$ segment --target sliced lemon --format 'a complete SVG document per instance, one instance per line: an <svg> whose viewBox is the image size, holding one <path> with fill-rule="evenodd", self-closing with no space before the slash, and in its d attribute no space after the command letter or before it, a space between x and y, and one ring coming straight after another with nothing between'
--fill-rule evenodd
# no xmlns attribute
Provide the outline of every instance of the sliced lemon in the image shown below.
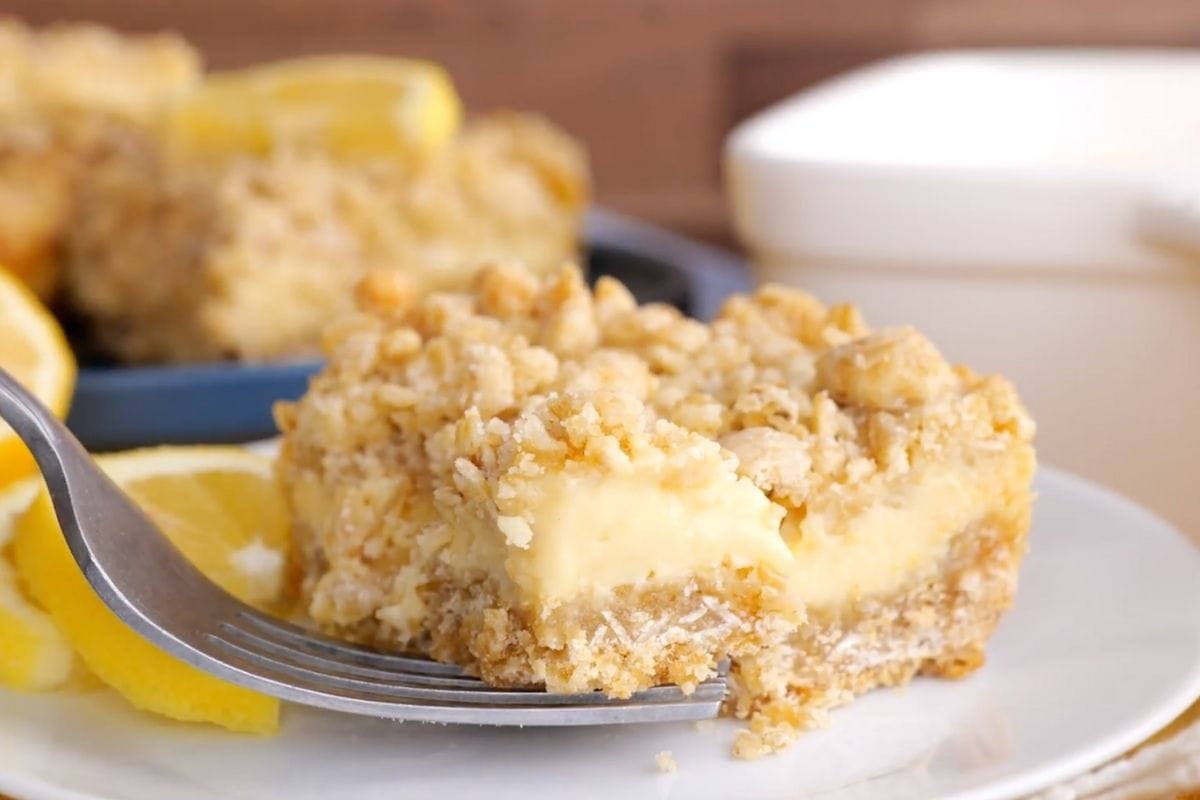
<svg viewBox="0 0 1200 800"><path fill-rule="evenodd" d="M15 376L17 380L60 416L65 414L74 388L76 372L75 362L61 329L53 317L22 281L0 267L0 366ZM7 424L0 420L0 488L33 472L34 465L29 452Z"/></svg>
<svg viewBox="0 0 1200 800"><path fill-rule="evenodd" d="M29 602L17 586L16 575L3 551L13 532L17 519L27 511L37 496L41 483L37 478L26 478L0 491L0 686L22 690L46 690L62 685L72 676L74 661L73 651L49 616Z"/></svg>
<svg viewBox="0 0 1200 800"><path fill-rule="evenodd" d="M445 144L458 130L462 115L460 100L446 71L432 62L375 56L318 56L272 63L240 71L212 74L199 89L180 102L167 117L166 130L170 140L194 152L264 154L282 145L320 148L341 156L406 155L427 153Z"/></svg>
<svg viewBox="0 0 1200 800"><path fill-rule="evenodd" d="M286 554L289 546L289 520L285 502L275 481L272 460L239 447L160 447L100 457L98 463L162 529L183 554L209 578L240 599L267 611L286 612L285 583Z"/></svg>
<svg viewBox="0 0 1200 800"><path fill-rule="evenodd" d="M268 459L231 447L168 447L130 452L98 459L98 463L139 504L173 542L205 574L236 596L262 608L279 610L285 603L285 555L288 539L287 514ZM236 731L266 733L277 729L279 701L216 679L164 653L124 625L93 592L76 565L57 526L48 496L43 490L18 524L14 547L16 567L36 600L48 611L90 670L134 705L178 720L211 722Z"/></svg>

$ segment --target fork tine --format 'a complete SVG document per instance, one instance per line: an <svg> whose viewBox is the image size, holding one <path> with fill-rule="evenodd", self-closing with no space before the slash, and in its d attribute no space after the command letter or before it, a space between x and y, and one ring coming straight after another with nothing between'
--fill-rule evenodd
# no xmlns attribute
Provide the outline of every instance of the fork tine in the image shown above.
<svg viewBox="0 0 1200 800"><path fill-rule="evenodd" d="M250 650L265 650L268 657L297 660L317 671L390 681L400 680L416 685L449 688L478 688L495 689L477 677L468 675L458 666L433 661L423 656L406 656L378 652L313 634L300 627L252 611L238 615L239 620L249 622L250 626L239 626L225 622L218 625L225 639L231 635ZM718 665L715 675L700 684L717 683L724 692L729 660L724 658ZM545 689L537 687L506 687L504 691L546 695ZM667 690L678 691L675 686L664 686L645 691Z"/></svg>
<svg viewBox="0 0 1200 800"><path fill-rule="evenodd" d="M557 695L527 690L497 690L474 681L455 667L417 658L377 653L316 636L300 628L266 618L212 583L181 555L152 522L94 463L72 434L27 390L0 368L0 415L30 448L46 482L63 535L77 564L101 600L132 629L166 652L218 678L286 700L320 708L392 719L448 723L567 726L704 719L716 716L723 699L724 680L710 680L686 698L676 687L658 687L621 702L599 694Z"/></svg>
<svg viewBox="0 0 1200 800"><path fill-rule="evenodd" d="M431 674L403 668L369 666L337 656L330 655L322 648L299 648L290 639L278 640L266 636L261 632L227 622L218 622L216 637L234 644L239 644L251 650L262 651L278 660L293 661L316 670L369 679L395 679L397 675L415 685L451 687L458 686L469 687L482 685L482 681L474 676L461 673L449 675ZM421 661L414 657L405 661Z"/></svg>
<svg viewBox="0 0 1200 800"><path fill-rule="evenodd" d="M464 674L454 675L435 675L402 669L367 666L330 656L318 651L310 651L269 639L256 632L227 623L220 623L219 639L255 652L262 657L269 657L279 661L298 663L313 670L352 677L390 681L400 680L408 684L444 688L472 688L486 685L478 678Z"/></svg>
<svg viewBox="0 0 1200 800"><path fill-rule="evenodd" d="M655 687L674 691L677 696L646 702L640 694L626 701L613 700L597 693L585 695L552 695L534 692L499 692L515 702L471 703L454 697L451 691L434 690L431 698L413 696L397 687L369 681L339 681L326 674L292 669L287 664L264 660L255 652L221 641L221 660L235 670L254 677L257 688L285 699L297 700L312 705L315 697L321 698L321 707L397 720L506 726L517 725L569 726L698 720L716 716L723 698L723 686L711 684L685 699L675 687ZM567 703L516 703L520 699L562 697Z"/></svg>
<svg viewBox="0 0 1200 800"><path fill-rule="evenodd" d="M337 662L299 663L294 658L296 652L278 644L259 639L236 641L232 637L211 635L210 640L250 662L267 661L273 670L347 690L409 700L464 704L490 704L516 706L545 706L610 705L632 702L643 705L663 703L719 701L724 695L724 681L711 681L703 684L691 695L686 695L676 686L659 686L637 693L631 701L617 700L596 692L581 694L557 694L541 691L497 689L477 680L458 685L443 685L431 684L428 676L393 672L360 670L353 674L340 670ZM226 635L237 629L227 626Z"/></svg>
<svg viewBox="0 0 1200 800"><path fill-rule="evenodd" d="M321 653L305 650L269 639L258 632L224 622L218 624L219 632L216 639L253 652L260 657L271 658L277 662L294 663L313 671L369 680L377 680L389 683L398 682L413 686L425 686L433 688L455 688L467 690L494 690L495 688L476 677L463 674L452 676L431 675L401 669L364 666ZM503 691L512 693L547 694L543 688L531 687L504 687ZM420 661L416 657L404 659L405 663ZM724 677L722 671L717 677Z"/></svg>
<svg viewBox="0 0 1200 800"><path fill-rule="evenodd" d="M333 639L286 622L272 618L247 608L239 614L238 618L256 631L263 638L274 641L295 650L300 650L315 656L325 656L338 661L375 669L457 677L465 677L462 669L456 665L437 662L422 656L409 656L393 653L385 653Z"/></svg>
<svg viewBox="0 0 1200 800"><path fill-rule="evenodd" d="M248 607L237 615L238 620L249 623L243 627L224 622L219 625L222 630L274 648L276 653L289 655L299 654L313 663L328 664L338 669L359 670L378 676L393 675L398 672L411 676L426 675L434 678L427 685L439 685L439 680L446 682L440 685L465 685L469 683L482 683L479 678L467 674L457 665L434 661L423 655L407 655L383 652L333 639L293 624L266 615ZM730 665L729 659L723 659L717 666L715 678L725 678ZM524 689L513 687L508 691L545 691L534 687Z"/></svg>

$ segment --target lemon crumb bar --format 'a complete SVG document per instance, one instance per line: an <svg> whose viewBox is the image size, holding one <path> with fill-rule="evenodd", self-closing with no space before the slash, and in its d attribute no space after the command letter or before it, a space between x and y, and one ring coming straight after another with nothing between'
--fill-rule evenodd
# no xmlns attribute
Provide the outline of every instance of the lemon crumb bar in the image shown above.
<svg viewBox="0 0 1200 800"><path fill-rule="evenodd" d="M345 161L319 149L284 147L262 155L199 157L150 140L95 169L81 189L65 255L65 299L89 324L89 331L106 352L124 361L257 360L316 354L322 327L352 308L353 286L370 270L402 272L417 291L463 288L487 258L516 258L543 272L577 257L582 211L587 193L587 169L582 151L574 141L539 117L499 112L471 123L428 158Z"/></svg>
<svg viewBox="0 0 1200 800"><path fill-rule="evenodd" d="M165 104L199 84L201 71L199 55L182 40L171 35L121 36L97 25L58 25L36 32L16 20L0 18L0 263L23 278L45 298L56 289L61 245L71 216L72 197L87 167L129 138L141 136Z"/></svg>
<svg viewBox="0 0 1200 800"><path fill-rule="evenodd" d="M208 87L198 55L185 41L172 35L124 36L96 25L62 25L34 31L19 22L0 18L0 263L71 314L92 351L125 362L178 362L225 359L263 360L316 354L321 330L331 319L350 310L353 285L370 270L402 272L417 291L464 288L485 260L513 258L543 272L578 257L582 212L589 192L586 158L578 142L536 115L494 112L458 128L456 112L446 138L423 148L379 145L387 131L359 130L377 149L351 156L325 142L280 132L265 150L235 140L215 148L202 147L204 136L220 137L200 121L189 128L173 118ZM364 59L346 55L349 72ZM322 62L335 69L336 56Z"/></svg>
<svg viewBox="0 0 1200 800"><path fill-rule="evenodd" d="M337 634L385 647L425 650L435 657L467 665L494 684L543 684L555 691L603 690L617 697L664 681L691 687L709 676L726 653L750 653L781 640L794 627L795 607L785 596L789 553L777 533L783 513L746 478L716 442L656 415L646 401L654 377L633 353L595 348L594 313L620 315L635 307L622 287L605 280L595 301L574 267L556 273L541 284L527 271L490 268L479 278L477 296L438 294L416 302L381 274L364 287L370 312L340 323L327 336L329 365L298 404L280 406L278 416L285 435L279 470L296 514L296 539L308 579L305 586L311 617Z"/></svg>
<svg viewBox="0 0 1200 800"><path fill-rule="evenodd" d="M295 515L295 537L311 616L334 634L386 648L416 649L467 666L498 685L541 683L556 691L597 688L619 696L663 680L693 686L727 653L734 658L728 713L751 721L736 744L739 756L752 757L781 748L833 706L873 687L904 682L920 671L956 677L979 666L987 638L1012 597L1029 521L1033 426L1009 383L948 365L928 340L909 328L872 332L849 305L826 307L799 291L769 286L729 301L709 325L662 305L639 306L619 283L602 279L592 293L573 267L539 278L518 267L494 266L481 273L472 292L417 298L385 275L374 275L360 287L361 311L328 330L326 367L300 401L277 410L284 437L279 473Z"/></svg>

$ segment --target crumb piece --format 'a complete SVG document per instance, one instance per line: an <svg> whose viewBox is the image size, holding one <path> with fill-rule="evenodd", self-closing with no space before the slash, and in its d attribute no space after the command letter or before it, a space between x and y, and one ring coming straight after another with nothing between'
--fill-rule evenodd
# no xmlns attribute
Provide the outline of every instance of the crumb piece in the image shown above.
<svg viewBox="0 0 1200 800"><path fill-rule="evenodd" d="M285 555L277 549L268 546L257 536L253 541L230 554L229 559L232 566L251 583L252 600L268 601L279 596L282 590L284 578Z"/></svg>
<svg viewBox="0 0 1200 800"><path fill-rule="evenodd" d="M711 719L702 719L694 722L693 727L698 732L708 732L714 729L715 725L715 721Z"/></svg>
<svg viewBox="0 0 1200 800"><path fill-rule="evenodd" d="M655 757L656 764L659 771L663 773L673 773L677 771L678 765L671 750L662 750Z"/></svg>
<svg viewBox="0 0 1200 800"><path fill-rule="evenodd" d="M782 751L795 741L801 729L782 725L773 726L764 726L758 730L747 728L739 731L733 745L733 753L736 758L744 760L753 760Z"/></svg>
<svg viewBox="0 0 1200 800"><path fill-rule="evenodd" d="M906 327L880 331L832 348L818 358L816 366L817 376L839 404L851 404L871 409L896 409L931 402L939 395L953 391L959 381L952 369L930 341L914 329Z"/></svg>
<svg viewBox="0 0 1200 800"><path fill-rule="evenodd" d="M417 299L417 291L412 279L396 271L377 269L366 274L355 287L355 301L360 308L381 317L403 314Z"/></svg>

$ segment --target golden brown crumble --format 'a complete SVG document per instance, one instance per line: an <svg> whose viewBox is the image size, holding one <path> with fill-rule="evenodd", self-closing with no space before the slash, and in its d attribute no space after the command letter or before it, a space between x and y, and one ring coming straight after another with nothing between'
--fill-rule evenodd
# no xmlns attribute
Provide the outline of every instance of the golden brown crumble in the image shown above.
<svg viewBox="0 0 1200 800"><path fill-rule="evenodd" d="M65 283L68 301L88 320L102 347L124 360L264 359L316 353L322 327L353 308L353 287L370 271L390 270L404 278L390 281L387 291L416 293L466 287L481 264L493 258L518 259L543 272L577 256L582 207L587 193L587 169L581 149L564 134L536 117L502 112L477 120L426 160L383 159L346 163L325 152L283 149L265 156L235 156L216 161L179 154L148 140L107 160L82 187L75 226L67 243ZM375 277L377 293L387 278Z"/></svg>
<svg viewBox="0 0 1200 800"><path fill-rule="evenodd" d="M240 155L211 159L187 153L163 139L161 119L173 101L200 84L200 58L185 41L170 35L123 36L95 25L62 25L34 32L17 21L0 19L0 260L47 297L54 295L84 324L95 350L125 361L182 361L230 358L262 359L315 354L323 325L352 308L352 288L370 270L393 270L405 277L412 292L465 288L482 262L514 258L541 272L578 257L580 224L589 186L585 154L569 136L536 116L501 111L475 121L426 159L383 158L347 163L322 150L286 146L266 156Z"/></svg>
<svg viewBox="0 0 1200 800"><path fill-rule="evenodd" d="M576 269L561 270L541 285L525 271L492 267L478 281L480 304L505 318L476 313L466 295L435 295L416 301L384 279L362 283L358 298L371 312L330 328L325 338L331 367L315 379L307 401L280 408L280 425L287 431L282 472L294 501L313 618L345 635L393 647L422 647L437 655L467 663L496 683L544 683L564 691L600 687L620 696L660 681L692 686L707 677L726 651L749 652L768 641L778 641L790 629L779 577L719 564L670 585L620 588L629 601L598 609L588 601L529 600L516 576L491 574L498 548L524 549L532 536L530 506L539 479L571 470L581 475L651 475L663 490L755 491L735 472L733 459L715 442L656 416L644 401L649 373L631 387L618 380L631 356L614 351L586 353L581 362L566 358L579 347L565 321L590 295ZM452 535L487 524L495 528L495 537ZM517 324L544 312L543 332ZM607 376L613 386L595 385L595 376ZM762 507L777 528L778 518L766 503ZM350 386L355 399L341 395Z"/></svg>
<svg viewBox="0 0 1200 800"><path fill-rule="evenodd" d="M772 285L730 301L707 325L660 305L639 306L623 285L604 277L589 291L578 269L564 268L539 279L522 268L501 264L483 270L470 293L418 296L376 277L359 285L360 311L326 331L327 366L301 402L279 407L284 446L280 472L295 509L312 616L334 632L382 646L423 648L440 658L467 664L495 683L543 682L556 689L598 686L622 695L654 679L690 683L705 676L722 648L735 654L729 713L751 719L736 751L747 757L778 749L840 702L875 686L903 682L919 671L956 677L979 665L987 637L1011 598L1029 519L1033 426L1008 382L950 366L924 337L908 328L871 332L851 306L826 307L804 293ZM771 568L732 571L715 563L706 575L677 586L628 586L601 605L523 606L511 558L537 538L527 512L542 502L546 477L582 470L615 481L648 458L663 487L723 486L723 476L749 483L778 510L776 534L794 557L783 586ZM707 597L712 615L697 628L688 603ZM806 563L811 559L852 576L843 586ZM662 666L690 642L682 673ZM508 547L508 560L481 558L480 547ZM914 566L898 573L887 559L893 549Z"/></svg>
<svg viewBox="0 0 1200 800"><path fill-rule="evenodd" d="M99 113L144 123L152 122L164 104L199 82L201 65L198 54L179 37L168 34L124 36L97 25L80 23L56 25L35 32L17 20L0 18L0 114L7 117L83 114L89 116Z"/></svg>
<svg viewBox="0 0 1200 800"><path fill-rule="evenodd" d="M1015 594L1018 568L1026 548L1028 505L998 503L996 514L955 533L946 556L931 571L884 598L867 599L839 609L811 609L808 623L793 634L787 645L737 662L730 678L733 687L725 713L750 721L735 740L735 755L751 760L783 749L803 731L828 725L830 710L873 688L902 685L918 674L954 679L965 677L984 664L984 645Z"/></svg>
<svg viewBox="0 0 1200 800"><path fill-rule="evenodd" d="M180 39L169 35L121 36L98 26L82 24L56 25L37 32L12 19L0 19L0 263L25 279L44 297L51 297L57 285L61 242L71 219L73 197L89 165L130 138L139 138L168 102L195 86L200 78L200 63L196 52Z"/></svg>

